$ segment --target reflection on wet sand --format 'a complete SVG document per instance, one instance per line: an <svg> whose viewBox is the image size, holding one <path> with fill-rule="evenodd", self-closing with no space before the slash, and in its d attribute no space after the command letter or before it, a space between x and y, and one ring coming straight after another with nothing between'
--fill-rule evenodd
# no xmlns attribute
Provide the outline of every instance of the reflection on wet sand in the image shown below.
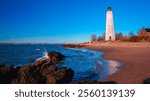
<svg viewBox="0 0 150 101"><path fill-rule="evenodd" d="M108 77L108 76L113 74L119 71L121 66L121 63L117 61L109 60L103 60L103 62L99 61L96 61L94 68L96 70L94 70L97 75L98 75L100 80L103 80Z"/></svg>

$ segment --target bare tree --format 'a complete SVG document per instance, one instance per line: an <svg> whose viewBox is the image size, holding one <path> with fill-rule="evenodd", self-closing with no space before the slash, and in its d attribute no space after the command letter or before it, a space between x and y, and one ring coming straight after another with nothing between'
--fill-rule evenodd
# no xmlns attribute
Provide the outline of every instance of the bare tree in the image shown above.
<svg viewBox="0 0 150 101"><path fill-rule="evenodd" d="M135 36L136 35L132 32L134 31L132 31L128 33L129 37Z"/></svg>
<svg viewBox="0 0 150 101"><path fill-rule="evenodd" d="M123 36L122 32L120 32L116 34L116 40L122 40L124 36Z"/></svg>
<svg viewBox="0 0 150 101"><path fill-rule="evenodd" d="M96 42L97 41L97 37L96 34L93 34L91 37L91 42Z"/></svg>
<svg viewBox="0 0 150 101"><path fill-rule="evenodd" d="M97 39L97 41L99 41L103 40L102 36L99 36Z"/></svg>
<svg viewBox="0 0 150 101"><path fill-rule="evenodd" d="M97 39L97 41L101 41L105 39L105 33L102 33Z"/></svg>

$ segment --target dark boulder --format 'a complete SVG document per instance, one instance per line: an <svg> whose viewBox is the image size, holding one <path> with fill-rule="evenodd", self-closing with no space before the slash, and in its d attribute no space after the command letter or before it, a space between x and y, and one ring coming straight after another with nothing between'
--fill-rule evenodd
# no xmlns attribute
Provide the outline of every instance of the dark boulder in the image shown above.
<svg viewBox="0 0 150 101"><path fill-rule="evenodd" d="M53 51L52 51L48 53L48 57L50 57L46 60L50 61L55 64L59 63L59 62L65 58L65 56L60 53Z"/></svg>
<svg viewBox="0 0 150 101"><path fill-rule="evenodd" d="M26 66L21 68L20 70L17 78L13 83L26 84L47 84L45 83L51 84L55 84L57 83L62 84L71 82L74 74L74 71L70 69L64 68L59 69L59 68L54 65L45 65L49 67L47 67L39 69L34 69L39 67L30 66Z"/></svg>
<svg viewBox="0 0 150 101"><path fill-rule="evenodd" d="M36 61L36 63L32 65L28 65L21 67L21 68L18 73L18 77L15 80L14 79L12 83L27 84L47 84L45 83L51 84L60 83L60 84L64 83L68 83L71 82L74 74L74 71L71 69L59 67L56 65L60 63L60 61L66 56L64 56L61 54L57 52L56 52L53 51L48 53L48 58L47 58L43 60Z"/></svg>
<svg viewBox="0 0 150 101"><path fill-rule="evenodd" d="M4 66L0 68L0 84L9 84L18 76L18 72L20 68L21 67L16 67L15 69L12 65L10 66L5 66L7 67Z"/></svg>
<svg viewBox="0 0 150 101"><path fill-rule="evenodd" d="M40 73L45 76L53 73L57 71L58 69L58 67L56 65L52 64L43 64L40 69Z"/></svg>
<svg viewBox="0 0 150 101"><path fill-rule="evenodd" d="M46 84L56 84L56 80L55 75L49 74L51 75L47 75L46 78Z"/></svg>
<svg viewBox="0 0 150 101"><path fill-rule="evenodd" d="M59 70L55 72L56 78L56 83L60 84L61 83L68 83L72 81L74 75L74 71L73 70L69 68L70 69L64 68L60 69Z"/></svg>
<svg viewBox="0 0 150 101"><path fill-rule="evenodd" d="M16 81L15 79L12 83L27 84L35 84L40 83L38 84L43 83L44 83L44 79L45 79L40 73L39 71L35 71L37 67L33 65L26 65L28 66L23 66L18 73L18 78L17 76Z"/></svg>
<svg viewBox="0 0 150 101"><path fill-rule="evenodd" d="M37 66L41 66L46 63L53 64L59 64L61 60L62 60L66 57L65 56L58 52L52 51L50 52L48 52L48 56L43 58L36 61L35 64Z"/></svg>

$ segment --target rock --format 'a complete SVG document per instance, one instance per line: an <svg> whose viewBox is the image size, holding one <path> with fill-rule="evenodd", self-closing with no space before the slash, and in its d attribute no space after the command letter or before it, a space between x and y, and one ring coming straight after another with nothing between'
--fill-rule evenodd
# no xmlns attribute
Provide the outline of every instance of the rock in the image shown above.
<svg viewBox="0 0 150 101"><path fill-rule="evenodd" d="M22 66L20 70L18 71L18 75L16 79L12 81L12 83L27 84L46 84L46 83L50 84L61 83L59 84L63 83L67 83L71 82L74 74L74 71L72 69L64 68L61 67L61 68L57 66L60 62L65 56L64 56L61 54L57 52L52 51L54 52L49 52L48 54L48 58L44 60L42 60L36 61L36 63L32 65L30 65Z"/></svg>
<svg viewBox="0 0 150 101"><path fill-rule="evenodd" d="M41 67L38 67L34 65L28 65L23 67L22 67L18 73L18 77L16 79L13 83L22 84L42 84L46 83L46 78L43 74L42 75L43 71L41 71Z"/></svg>
<svg viewBox="0 0 150 101"><path fill-rule="evenodd" d="M0 70L0 84L9 84L18 76L18 72L20 68L20 67L15 68L11 66L6 66L8 67L1 67Z"/></svg>
<svg viewBox="0 0 150 101"><path fill-rule="evenodd" d="M56 65L52 64L44 64L41 68L40 73L41 71L42 76L46 78L46 83L53 84L57 83L62 84L63 83L67 83L71 82L74 74L74 71L72 69L62 68L58 68Z"/></svg>
<svg viewBox="0 0 150 101"><path fill-rule="evenodd" d="M59 70L55 72L56 78L56 83L60 84L61 83L67 83L71 82L73 78L74 72L73 70L69 68L70 69L64 68L60 69Z"/></svg>
<svg viewBox="0 0 150 101"><path fill-rule="evenodd" d="M48 53L48 57L50 57L46 60L50 61L55 64L59 63L60 61L64 59L65 56L57 52L53 51L52 51Z"/></svg>
<svg viewBox="0 0 150 101"><path fill-rule="evenodd" d="M30 71L31 73L31 68L33 67L28 65L26 66L21 67L20 71L18 72L18 76L16 80L12 82L15 83L26 84L32 82L30 80L32 79L31 75Z"/></svg>
<svg viewBox="0 0 150 101"><path fill-rule="evenodd" d="M150 84L150 78L145 78L147 79L144 79L142 83L145 84Z"/></svg>
<svg viewBox="0 0 150 101"><path fill-rule="evenodd" d="M65 45L64 46L64 47L69 48L82 48L86 45L82 44L67 44Z"/></svg>
<svg viewBox="0 0 150 101"><path fill-rule="evenodd" d="M38 84L45 83L43 84L47 83L51 84L58 83L67 83L71 82L74 74L74 71L70 69L63 68L59 69L54 65L49 65L49 66L44 68L38 69L34 69L34 67L27 66L20 69L22 70L19 71L18 78L12 83L27 84ZM40 67L35 67L38 68Z"/></svg>
<svg viewBox="0 0 150 101"><path fill-rule="evenodd" d="M41 66L45 63L47 63L47 61L45 60L39 60L35 62L36 67L37 66Z"/></svg>
<svg viewBox="0 0 150 101"><path fill-rule="evenodd" d="M6 66L1 64L0 65L0 69Z"/></svg>
<svg viewBox="0 0 150 101"><path fill-rule="evenodd" d="M57 71L58 69L59 68L55 65L51 64L45 64L43 65L42 65L40 70L41 74L45 76L53 73Z"/></svg>
<svg viewBox="0 0 150 101"><path fill-rule="evenodd" d="M51 75L47 75L46 78L46 83L49 84L55 84L56 82L55 76Z"/></svg>
<svg viewBox="0 0 150 101"><path fill-rule="evenodd" d="M49 52L48 51L48 55L47 58L37 60L35 63L35 65L40 66L46 63L55 64L59 64L61 60L62 60L66 57L65 56L57 52L53 51Z"/></svg>

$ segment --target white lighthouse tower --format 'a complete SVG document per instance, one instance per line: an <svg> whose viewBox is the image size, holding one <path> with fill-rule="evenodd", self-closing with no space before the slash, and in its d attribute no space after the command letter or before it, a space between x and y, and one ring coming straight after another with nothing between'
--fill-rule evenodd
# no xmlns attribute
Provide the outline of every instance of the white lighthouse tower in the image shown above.
<svg viewBox="0 0 150 101"><path fill-rule="evenodd" d="M113 13L111 7L108 7L106 17L106 27L105 40L108 41L115 41L115 37L114 28Z"/></svg>

